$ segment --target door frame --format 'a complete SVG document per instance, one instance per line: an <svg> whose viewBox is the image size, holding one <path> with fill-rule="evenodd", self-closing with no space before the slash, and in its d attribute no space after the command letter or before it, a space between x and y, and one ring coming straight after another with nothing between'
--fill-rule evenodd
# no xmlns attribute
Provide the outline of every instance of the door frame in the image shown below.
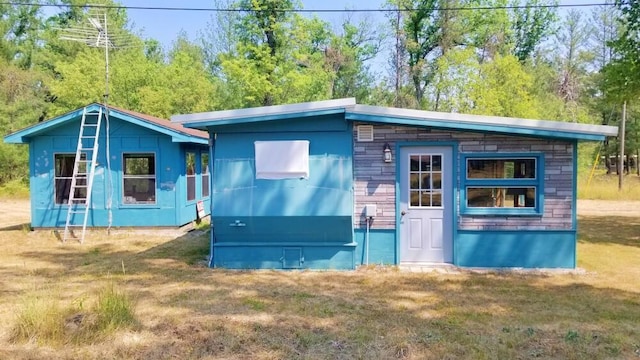
<svg viewBox="0 0 640 360"><path fill-rule="evenodd" d="M395 175L395 245L395 264L400 266L401 262L400 256L401 248L400 211L400 186L401 158L400 160L401 149L408 147L451 147L452 181L452 188L449 190L452 191L451 202L446 205L451 206L451 218L452 250L452 260L451 264L456 264L456 243L458 224L458 213L457 200L459 193L458 185L459 181L458 150L458 142L454 141L426 141L422 142L396 142L395 147L395 160L396 164Z"/></svg>

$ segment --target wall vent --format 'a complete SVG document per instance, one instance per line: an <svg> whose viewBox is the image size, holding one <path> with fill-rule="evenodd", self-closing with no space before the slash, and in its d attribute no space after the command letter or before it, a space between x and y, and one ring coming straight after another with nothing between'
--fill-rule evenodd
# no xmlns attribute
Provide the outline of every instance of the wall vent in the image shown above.
<svg viewBox="0 0 640 360"><path fill-rule="evenodd" d="M371 125L358 125L357 128L357 141L362 142L371 142L374 140L373 131L373 126Z"/></svg>

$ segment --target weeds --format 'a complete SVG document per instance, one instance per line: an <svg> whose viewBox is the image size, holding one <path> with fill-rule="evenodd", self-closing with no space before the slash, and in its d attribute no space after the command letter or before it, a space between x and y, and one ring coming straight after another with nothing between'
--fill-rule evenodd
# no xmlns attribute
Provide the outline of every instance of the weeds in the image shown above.
<svg viewBox="0 0 640 360"><path fill-rule="evenodd" d="M95 311L98 316L99 331L111 331L130 326L134 324L133 304L130 298L124 291L118 289L112 282L99 293Z"/></svg>
<svg viewBox="0 0 640 360"><path fill-rule="evenodd" d="M26 297L21 305L16 317L16 321L11 333L11 340L15 342L25 341L56 346L71 343L79 344L97 340L119 329L129 327L135 323L132 303L128 296L122 291L117 289L114 284L110 282L98 295L93 306L89 306L90 297L84 294L78 297L65 306L59 296L30 294Z"/></svg>
<svg viewBox="0 0 640 360"><path fill-rule="evenodd" d="M64 320L66 313L61 307L58 301L47 296L35 295L30 295L24 298L22 308L18 311L16 323L11 334L12 341L28 341L38 343L60 342L64 336Z"/></svg>

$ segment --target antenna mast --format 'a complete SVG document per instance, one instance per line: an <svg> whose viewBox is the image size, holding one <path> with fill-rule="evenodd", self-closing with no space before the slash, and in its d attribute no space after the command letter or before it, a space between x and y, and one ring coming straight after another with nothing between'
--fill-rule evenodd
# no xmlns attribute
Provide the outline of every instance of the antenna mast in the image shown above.
<svg viewBox="0 0 640 360"><path fill-rule="evenodd" d="M110 229L112 224L112 211L113 183L110 159L110 141L109 118L109 109L108 105L110 92L109 81L109 50L118 48L127 47L132 40L128 34L116 35L109 33L106 8L101 12L101 8L97 7L89 11L85 20L76 26L63 29L59 29L61 33L60 39L79 42L91 47L104 48L105 60L105 90L103 98L106 133L106 159L108 179L107 190L107 202L106 207L108 211L108 229Z"/></svg>

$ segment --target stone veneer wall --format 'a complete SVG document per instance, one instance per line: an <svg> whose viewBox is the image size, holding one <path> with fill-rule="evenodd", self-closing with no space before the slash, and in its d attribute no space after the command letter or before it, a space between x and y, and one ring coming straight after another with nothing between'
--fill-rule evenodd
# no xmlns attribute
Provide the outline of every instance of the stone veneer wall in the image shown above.
<svg viewBox="0 0 640 360"><path fill-rule="evenodd" d="M366 226L364 211L365 204L377 204L377 215L371 225L371 229L395 229L395 191L397 154L395 150L396 142L430 142L445 141L458 143L457 176L455 180L458 189L460 185L460 153L533 152L545 152L544 181L544 212L542 216L476 216L458 215L458 230L572 230L573 157L573 146L571 142L512 136L477 133L436 130L398 126L374 125L374 142L357 142L357 122L354 126L354 162L355 192L354 225L361 228ZM383 162L383 147L386 142L391 146L394 160L390 163ZM458 210L454 213L459 214L459 194L453 194Z"/></svg>

